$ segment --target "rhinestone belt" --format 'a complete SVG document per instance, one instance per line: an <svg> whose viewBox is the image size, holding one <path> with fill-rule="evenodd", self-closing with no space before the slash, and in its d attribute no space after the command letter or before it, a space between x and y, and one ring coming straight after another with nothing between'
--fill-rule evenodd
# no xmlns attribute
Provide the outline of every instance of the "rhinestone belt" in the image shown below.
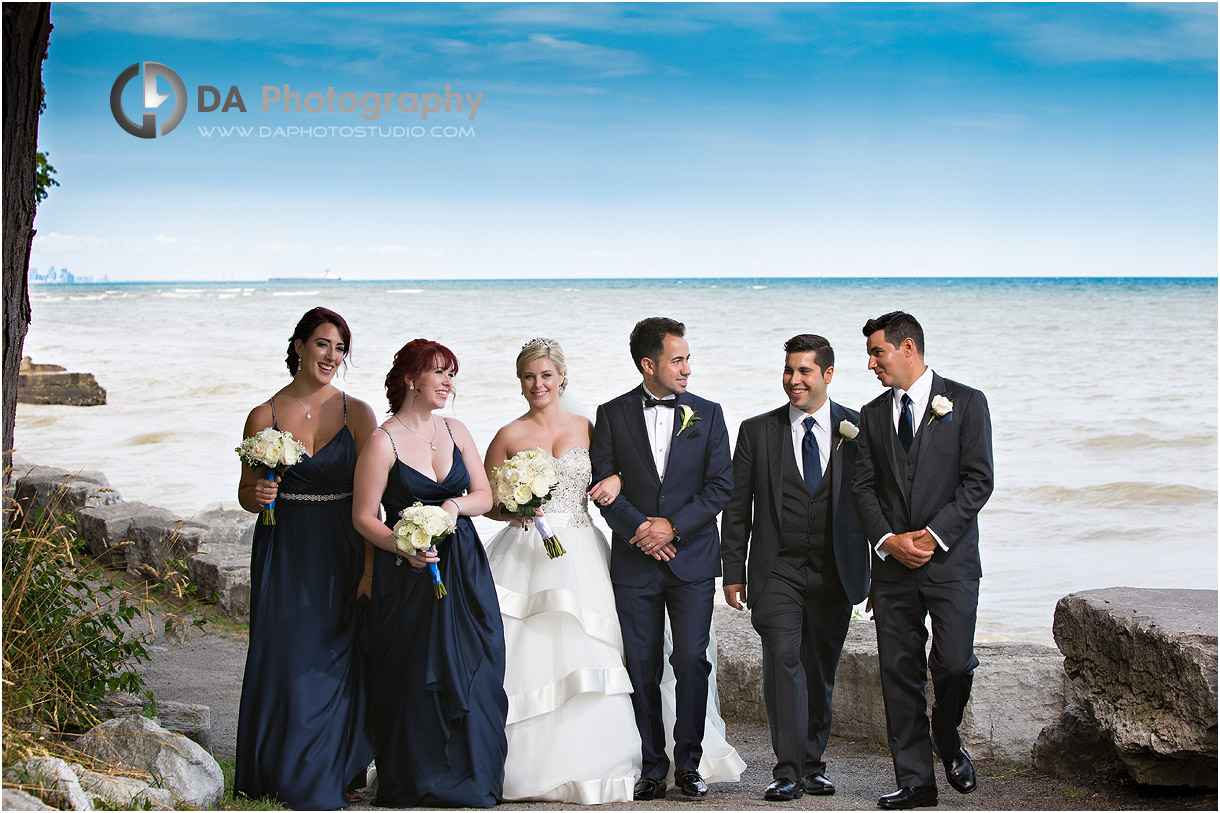
<svg viewBox="0 0 1220 813"><path fill-rule="evenodd" d="M281 492L277 493L277 499L284 499L292 501L328 502L347 498L352 496L353 492L349 492L330 494L312 494Z"/></svg>

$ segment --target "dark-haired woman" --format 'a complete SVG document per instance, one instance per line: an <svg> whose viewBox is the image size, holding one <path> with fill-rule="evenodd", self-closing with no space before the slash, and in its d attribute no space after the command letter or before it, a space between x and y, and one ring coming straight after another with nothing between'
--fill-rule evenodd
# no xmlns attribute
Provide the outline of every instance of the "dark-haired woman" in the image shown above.
<svg viewBox="0 0 1220 813"><path fill-rule="evenodd" d="M374 753L366 719L365 683L356 641L356 605L358 593L368 596L372 577L365 577L366 546L352 524L352 482L356 459L377 424L371 406L336 389L331 381L351 349L351 331L339 313L316 307L301 318L288 344L287 364L293 380L249 413L243 432L246 438L269 426L289 432L306 447L306 456L274 483L262 478L263 471L243 467L239 489L240 504L253 513L275 500L276 524L257 524L252 547L250 634L238 721L235 790L250 798L273 797L294 809L317 810L345 808L354 798Z"/></svg>
<svg viewBox="0 0 1220 813"><path fill-rule="evenodd" d="M500 799L507 748L504 639L496 592L484 550L470 518L490 510L492 493L471 434L459 421L434 415L450 398L459 363L448 347L419 338L399 349L385 383L392 416L373 433L357 463L353 506L355 527L376 546L368 664L378 775L377 805L397 807L491 807ZM402 509L417 502L440 506L456 520L457 529L436 546L436 553L398 556L391 530ZM427 563L437 563L448 595L435 597Z"/></svg>

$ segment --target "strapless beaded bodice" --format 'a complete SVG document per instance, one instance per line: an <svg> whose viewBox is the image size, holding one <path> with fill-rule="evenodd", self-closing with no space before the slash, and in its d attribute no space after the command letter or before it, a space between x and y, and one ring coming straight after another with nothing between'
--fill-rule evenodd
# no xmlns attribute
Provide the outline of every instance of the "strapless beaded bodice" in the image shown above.
<svg viewBox="0 0 1220 813"><path fill-rule="evenodd" d="M559 478L557 485L552 490L552 498L543 506L543 512L548 515L571 514L569 525L588 526L588 500L587 493L591 478L591 462L588 449L581 447L572 447L557 458L547 455L554 462Z"/></svg>

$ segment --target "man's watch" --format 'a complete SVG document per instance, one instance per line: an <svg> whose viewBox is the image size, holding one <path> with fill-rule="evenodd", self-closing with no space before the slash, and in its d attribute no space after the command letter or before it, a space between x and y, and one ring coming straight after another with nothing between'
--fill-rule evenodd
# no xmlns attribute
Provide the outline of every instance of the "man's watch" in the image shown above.
<svg viewBox="0 0 1220 813"><path fill-rule="evenodd" d="M680 534L676 526L672 520L668 518L666 518L670 524L673 534L673 538L672 542L676 542L680 540Z"/></svg>

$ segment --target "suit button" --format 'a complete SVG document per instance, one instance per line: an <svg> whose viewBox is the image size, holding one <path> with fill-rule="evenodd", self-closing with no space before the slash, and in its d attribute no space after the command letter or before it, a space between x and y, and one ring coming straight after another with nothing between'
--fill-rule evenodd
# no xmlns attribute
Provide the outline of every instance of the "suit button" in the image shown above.
<svg viewBox="0 0 1220 813"><path fill-rule="evenodd" d="M664 499L666 495L663 493L661 493L660 496L660 498Z"/></svg>

